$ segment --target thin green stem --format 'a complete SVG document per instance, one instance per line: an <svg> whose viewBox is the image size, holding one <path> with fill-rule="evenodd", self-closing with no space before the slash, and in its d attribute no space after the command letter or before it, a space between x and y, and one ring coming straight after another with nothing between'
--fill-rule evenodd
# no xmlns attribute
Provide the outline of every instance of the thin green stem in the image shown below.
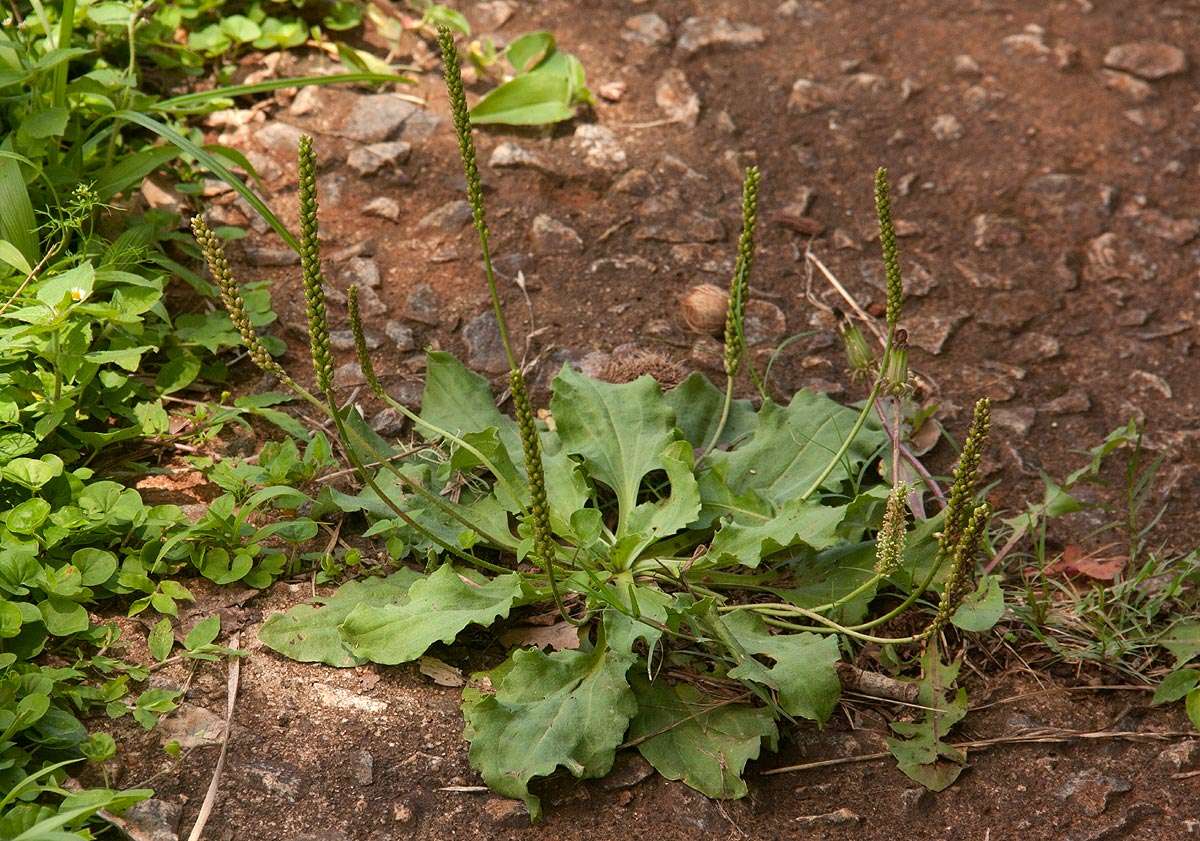
<svg viewBox="0 0 1200 841"><path fill-rule="evenodd" d="M697 465L705 459L718 443L727 423L731 408L733 397L734 380L732 375L727 375L727 380L721 415L710 440L697 460Z"/></svg>
<svg viewBox="0 0 1200 841"><path fill-rule="evenodd" d="M885 638L860 633L812 611L785 604L746 604L717 608L723 612L746 610L761 614L767 614L762 618L770 624L794 630L821 633L836 632L864 642L883 644L902 644L916 642L926 637L924 633L901 638ZM804 626L773 618L779 615L799 615L821 624L817 626Z"/></svg>
<svg viewBox="0 0 1200 841"><path fill-rule="evenodd" d="M806 491L799 497L799 501L804 501L815 493L843 459L873 410L874 403L881 390L883 383L883 377L882 372L875 382L853 426L836 453Z"/></svg>

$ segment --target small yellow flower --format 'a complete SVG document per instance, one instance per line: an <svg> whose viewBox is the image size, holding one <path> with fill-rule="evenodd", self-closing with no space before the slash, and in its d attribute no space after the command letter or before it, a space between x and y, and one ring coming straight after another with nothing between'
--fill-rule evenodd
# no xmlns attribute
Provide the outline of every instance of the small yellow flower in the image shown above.
<svg viewBox="0 0 1200 841"><path fill-rule="evenodd" d="M70 295L73 302L81 302L88 297L88 291L80 287L72 287L70 291Z"/></svg>

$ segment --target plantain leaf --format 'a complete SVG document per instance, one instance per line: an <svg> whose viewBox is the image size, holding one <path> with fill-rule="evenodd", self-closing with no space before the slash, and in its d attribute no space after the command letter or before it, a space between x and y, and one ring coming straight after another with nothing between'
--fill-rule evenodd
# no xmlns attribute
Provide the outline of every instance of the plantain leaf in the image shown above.
<svg viewBox="0 0 1200 841"><path fill-rule="evenodd" d="M757 758L764 739L773 750L778 734L770 709L706 698L692 684L680 683L672 686L661 680L651 683L637 669L632 682L639 712L630 725L630 740L645 739L638 744L639 753L666 779L678 780L712 798L734 799L745 796L748 789L741 775L748 761Z"/></svg>
<svg viewBox="0 0 1200 841"><path fill-rule="evenodd" d="M487 675L494 691L489 693L474 689L464 691L463 711L467 722L466 737L470 742L470 762L491 789L504 796L523 799L533 820L540 816L540 800L527 789L530 781L563 767L577 778L603 777L612 767L615 753L638 706L625 677L634 655L614 651L601 640L592 651L566 650L547 655L539 650L518 650L508 661Z"/></svg>
<svg viewBox="0 0 1200 841"><path fill-rule="evenodd" d="M1175 658L1175 668L1185 665L1200 654L1200 622L1178 622L1158 638L1157 643L1167 649Z"/></svg>
<svg viewBox="0 0 1200 841"><path fill-rule="evenodd" d="M826 506L818 503L794 500L783 505L773 517L753 518L745 516L727 521L717 532L711 544L705 563L720 566L736 563L752 568L757 567L761 559L786 548L803 545L815 550L827 549L840 542L837 531L846 514L846 506Z"/></svg>
<svg viewBox="0 0 1200 841"><path fill-rule="evenodd" d="M887 738L889 749L898 762L898 767L909 777L932 791L941 791L953 783L962 772L966 759L964 751L944 741L951 727L965 716L967 709L966 689L952 687L962 663L942 664L937 645L931 642L922 656L923 676L919 683L918 704L927 710L917 722L894 722L890 725L900 738Z"/></svg>
<svg viewBox="0 0 1200 841"><path fill-rule="evenodd" d="M270 648L292 659L304 662L319 662L338 667L358 666L362 661L350 652L338 629L347 616L359 605L378 608L405 603L410 586L422 578L420 574L406 568L402 568L386 578L369 578L344 584L321 606L303 604L269 617L259 631L259 639Z"/></svg>
<svg viewBox="0 0 1200 841"><path fill-rule="evenodd" d="M951 618L953 624L964 631L979 632L988 630L996 624L1004 613L1004 598L999 576L989 575L980 582L975 592L967 596Z"/></svg>
<svg viewBox="0 0 1200 841"><path fill-rule="evenodd" d="M726 467L726 478L730 488L736 493L755 490L772 503L779 505L804 493L819 475L839 448L855 422L858 412L842 406L823 395L808 391L799 391L786 408L767 401L760 410L754 434L746 443L729 452L714 452L709 457L712 463ZM867 425L858 435L841 462L837 464L823 484L823 488L832 488L855 475L885 441L885 434L880 428Z"/></svg>
<svg viewBox="0 0 1200 841"><path fill-rule="evenodd" d="M748 654L767 656L775 662L769 670L756 660L747 660L729 672L729 676L765 685L778 691L780 707L788 714L822 722L829 718L837 702L841 688L836 669L839 653L837 638L833 635L809 633L772 635L762 619L746 611L738 611L724 618L726 627Z"/></svg>
<svg viewBox="0 0 1200 841"><path fill-rule="evenodd" d="M618 505L617 540L637 530L633 526L643 524L636 518L631 522L643 479L653 471L667 470L669 457L664 457L677 436L673 412L664 400L657 384L647 375L625 384L612 384L590 379L567 366L554 381L551 409L564 450L583 458L589 477L608 486L616 496Z"/></svg>
<svg viewBox="0 0 1200 841"><path fill-rule="evenodd" d="M446 563L429 576L411 585L404 603L379 606L361 604L350 611L340 627L343 640L354 657L386 665L392 665L416 660L435 642L451 642L469 624L489 625L497 619L505 617L522 591L521 577L516 572L488 580L476 575L467 576Z"/></svg>
<svg viewBox="0 0 1200 841"><path fill-rule="evenodd" d="M718 425L725 394L699 372L693 372L681 383L664 394L665 401L674 410L678 426L686 440L696 448L706 447ZM717 445L728 445L752 433L758 418L749 400L735 400L731 405L729 417Z"/></svg>
<svg viewBox="0 0 1200 841"><path fill-rule="evenodd" d="M574 116L574 109L571 105L571 82L566 76L543 72L531 72L517 77L497 87L481 98L470 112L472 124L542 125L570 119Z"/></svg>

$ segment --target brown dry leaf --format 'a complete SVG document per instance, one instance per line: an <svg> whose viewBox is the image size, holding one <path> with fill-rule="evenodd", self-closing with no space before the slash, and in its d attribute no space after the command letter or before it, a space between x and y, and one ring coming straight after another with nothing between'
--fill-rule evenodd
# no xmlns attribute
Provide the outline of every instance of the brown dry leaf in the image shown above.
<svg viewBox="0 0 1200 841"><path fill-rule="evenodd" d="M1045 568L1046 575L1057 575L1064 576L1083 575L1096 580L1113 581L1127 563L1128 558L1122 555L1104 556L1099 554L1111 546L1103 547L1090 553L1085 553L1082 547L1075 544L1071 544L1065 547L1061 557Z"/></svg>
<svg viewBox="0 0 1200 841"><path fill-rule="evenodd" d="M420 672L430 678L438 685L449 687L461 687L465 685L465 680L460 670L436 658L429 656L422 656L417 664Z"/></svg>
<svg viewBox="0 0 1200 841"><path fill-rule="evenodd" d="M500 639L506 646L531 646L543 649L561 650L576 649L580 646L578 628L565 621L560 621L554 624L546 626L518 626L502 633Z"/></svg>

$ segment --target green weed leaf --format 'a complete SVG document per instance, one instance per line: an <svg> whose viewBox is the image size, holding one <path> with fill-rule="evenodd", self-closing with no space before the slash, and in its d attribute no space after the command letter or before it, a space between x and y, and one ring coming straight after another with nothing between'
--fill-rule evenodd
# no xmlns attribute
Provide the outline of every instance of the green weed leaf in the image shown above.
<svg viewBox="0 0 1200 841"><path fill-rule="evenodd" d="M953 684L957 677L961 663L942 664L936 645L930 643L922 657L923 677L919 683L918 704L929 709L917 722L894 722L890 725L900 738L888 738L889 749L898 762L899 769L912 779L933 791L941 791L955 781L962 771L966 760L965 752L944 741L951 727L965 716L967 709L966 689L954 689Z"/></svg>
<svg viewBox="0 0 1200 841"><path fill-rule="evenodd" d="M489 674L494 692L464 691L463 711L466 716L471 765L480 772L486 784L500 795L523 799L533 819L540 817L540 800L528 791L529 781L562 767L578 778L603 777L611 768L615 753L638 706L625 676L634 656L616 652L601 642L593 651L561 651L548 655L536 650L516 650L509 661Z"/></svg>
<svg viewBox="0 0 1200 841"><path fill-rule="evenodd" d="M756 660L747 660L729 672L729 676L762 684L778 691L780 706L787 714L821 722L828 719L836 705L841 689L835 666L840 657L837 640L835 636L810 633L772 635L760 618L746 611L737 611L725 617L725 625L747 654L767 656L775 663L768 669Z"/></svg>
<svg viewBox="0 0 1200 841"><path fill-rule="evenodd" d="M668 684L664 679L650 683L642 674L635 674L632 682L638 705L638 713L630 725L630 740L645 739L638 744L639 753L666 779L678 780L712 798L741 798L748 788L741 775L747 762L758 757L764 740L772 748L777 738L777 729L769 709L707 698L689 683Z"/></svg>
<svg viewBox="0 0 1200 841"><path fill-rule="evenodd" d="M381 664L393 665L418 659L435 642L450 643L469 624L489 625L498 618L505 617L522 590L521 577L514 573L488 580L476 574L459 572L451 564L445 564L429 576L412 584L405 603L379 607L360 605L352 610L340 626L345 643L353 656Z"/></svg>
<svg viewBox="0 0 1200 841"><path fill-rule="evenodd" d="M1190 669L1180 669L1167 676L1156 690L1151 703L1156 705L1174 702L1188 695L1200 684L1200 670Z"/></svg>
<svg viewBox="0 0 1200 841"><path fill-rule="evenodd" d="M990 629L1000 620L1005 608L1002 588L999 576L990 575L980 581L975 592L967 596L951 618L953 624L963 630L973 632L982 632Z"/></svg>

